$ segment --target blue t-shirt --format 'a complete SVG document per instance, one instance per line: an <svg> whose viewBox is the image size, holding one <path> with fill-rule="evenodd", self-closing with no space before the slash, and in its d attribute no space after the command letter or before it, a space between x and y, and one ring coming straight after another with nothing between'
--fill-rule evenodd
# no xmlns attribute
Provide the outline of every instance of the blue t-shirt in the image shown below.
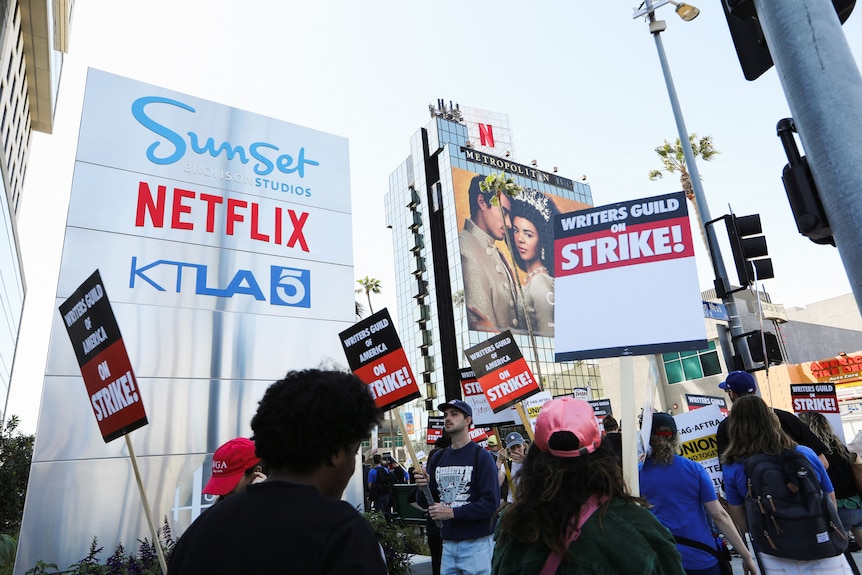
<svg viewBox="0 0 862 575"><path fill-rule="evenodd" d="M717 499L711 480L701 465L676 454L670 465L656 464L652 458L647 458L639 473L641 496L654 506L649 509L664 526L668 528L673 534L700 542L714 548L716 543L708 524L705 510L703 504ZM684 568L692 570L706 569L718 563L717 559L707 552L684 545L678 545Z"/></svg>
<svg viewBox="0 0 862 575"><path fill-rule="evenodd" d="M733 461L722 465L726 498L730 505L744 505L745 498L748 491L744 462ZM832 493L834 488L824 467L816 454L810 448L798 444L796 450L807 457L820 483L822 491L826 494Z"/></svg>

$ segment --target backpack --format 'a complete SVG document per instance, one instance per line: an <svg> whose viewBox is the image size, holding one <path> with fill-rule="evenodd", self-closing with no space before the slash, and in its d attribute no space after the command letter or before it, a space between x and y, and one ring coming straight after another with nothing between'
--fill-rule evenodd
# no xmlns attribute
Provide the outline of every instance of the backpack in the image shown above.
<svg viewBox="0 0 862 575"><path fill-rule="evenodd" d="M383 495L387 495L391 494L393 482L392 474L384 467L375 467L375 481L371 484L370 491L370 496L373 500Z"/></svg>
<svg viewBox="0 0 862 575"><path fill-rule="evenodd" d="M848 544L846 533L838 517L835 507L824 493L810 462L804 454L794 449L787 449L779 455L760 454L749 457L745 462L748 490L745 500L746 516L751 537L761 552L783 558L798 560L813 560L836 556L844 552Z"/></svg>

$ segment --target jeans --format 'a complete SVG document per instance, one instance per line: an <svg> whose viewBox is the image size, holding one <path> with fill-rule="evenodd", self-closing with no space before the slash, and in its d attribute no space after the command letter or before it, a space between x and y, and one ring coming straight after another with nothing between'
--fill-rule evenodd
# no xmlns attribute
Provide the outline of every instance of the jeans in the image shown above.
<svg viewBox="0 0 862 575"><path fill-rule="evenodd" d="M493 542L492 535L480 538L460 541L443 540L443 553L441 567L441 575L490 575L493 550Z"/></svg>
<svg viewBox="0 0 862 575"><path fill-rule="evenodd" d="M854 509L842 508L838 507L838 514L842 524L846 530L857 530L862 529L862 509ZM862 542L858 543L862 544Z"/></svg>

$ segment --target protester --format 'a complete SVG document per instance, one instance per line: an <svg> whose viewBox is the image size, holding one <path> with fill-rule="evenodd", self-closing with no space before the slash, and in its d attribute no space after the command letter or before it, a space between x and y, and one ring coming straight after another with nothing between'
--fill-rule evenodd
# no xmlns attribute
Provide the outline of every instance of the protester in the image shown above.
<svg viewBox="0 0 862 575"><path fill-rule="evenodd" d="M496 435L490 435L487 440L487 450L496 456L500 452L500 447L499 442Z"/></svg>
<svg viewBox="0 0 862 575"><path fill-rule="evenodd" d="M213 454L211 477L204 488L202 493L218 496L217 502L237 493L244 491L250 484L264 481L267 477L264 468L264 463L256 456L254 442L246 438L236 438L230 440L219 447Z"/></svg>
<svg viewBox="0 0 862 575"><path fill-rule="evenodd" d="M603 446L598 423L589 402L568 397L551 400L542 407L536 423L534 444L528 451L521 470L514 503L506 507L498 524L492 571L494 575L532 575L540 573L545 567L561 575L610 573L617 574L684 574L680 556L670 532L628 492L620 467L609 450Z"/></svg>
<svg viewBox="0 0 862 575"><path fill-rule="evenodd" d="M613 416L609 415L602 420L603 429L606 432L603 438L603 442L613 451L619 461L622 462L622 434L617 421Z"/></svg>
<svg viewBox="0 0 862 575"><path fill-rule="evenodd" d="M725 490L730 513L740 530L749 531L749 525L745 506L746 496L756 497L760 495L753 492L746 467L746 459L762 454L780 456L791 449L803 455L807 463L806 475L813 475L819 483L820 489L815 496L822 494L834 504L835 499L833 486L825 469L818 458L811 449L795 443L782 429L777 414L760 398L751 394L736 398L729 419L728 444L722 459ZM765 574L780 573L852 573L841 552L827 558L793 559L775 555L773 547L781 544L763 528L773 545L760 545L756 551ZM828 544L830 535L827 530L820 534L811 529L805 540L820 544ZM764 503L761 497L760 507L767 512L776 509L784 510L783 504ZM752 538L759 537L760 529L751 526ZM799 549L804 548L800 542Z"/></svg>
<svg viewBox="0 0 862 575"><path fill-rule="evenodd" d="M366 385L352 374L334 371L307 370L293 371L267 389L251 422L257 455L269 464L270 474L265 482L256 484L205 511L184 533L173 550L169 567L170 575L235 575L239 573L311 573L323 575L387 575L387 570L381 549L370 525L351 505L339 499L355 470L360 442L381 418Z"/></svg>
<svg viewBox="0 0 862 575"><path fill-rule="evenodd" d="M520 470L525 456L525 442L523 436L517 432L511 432L506 437L506 448L499 453L497 462L498 468L498 477L501 488L501 497L504 502L511 503L514 501L514 491L513 486L517 485L518 478L517 474Z"/></svg>
<svg viewBox="0 0 862 575"><path fill-rule="evenodd" d="M750 553L730 517L718 501L712 482L703 467L698 463L677 454L679 447L679 437L676 422L669 413L653 413L650 440L650 451L639 473L641 494L651 506L650 510L675 537L687 575L722 575L718 557L723 551L723 542L717 541L709 526L706 512L710 515L719 529L742 557L744 573L756 575L758 571L754 557Z"/></svg>
<svg viewBox="0 0 862 575"><path fill-rule="evenodd" d="M852 466L857 461L857 455L849 450L836 435L830 423L823 414L816 412L800 413L800 419L808 425L811 430L827 447L826 457L829 462L827 472L834 487L839 516L844 528L851 531L857 543L862 544L862 498L857 491Z"/></svg>
<svg viewBox="0 0 862 575"><path fill-rule="evenodd" d="M829 464L825 456L827 448L798 417L791 413L783 410L772 408L778 419L782 429L795 443L811 448L821 461L824 467L828 468ZM749 373L745 371L731 371L725 381L719 384L720 388L726 391L732 404L742 397L756 394L757 387L755 378ZM716 438L719 457L723 455L728 444L729 417L720 422L717 431Z"/></svg>
<svg viewBox="0 0 862 575"><path fill-rule="evenodd" d="M390 471L389 458L385 462L380 454L375 454L373 457L374 466L369 472L367 480L369 495L372 502L373 509L384 515L388 518L390 517L390 502L392 491L392 485L395 483L393 475Z"/></svg>
<svg viewBox="0 0 862 575"><path fill-rule="evenodd" d="M442 521L441 536L443 540L443 551L441 569L442 575L485 575L490 573L492 547L493 520L500 499L495 462L489 453L471 441L469 431L472 421L472 406L461 400L452 400L437 407L445 413L444 430L451 440L451 446L428 460L427 471L415 473L416 484L420 489L418 500L420 506L427 507L431 519ZM440 502L428 504L421 490L424 485L428 485L432 496Z"/></svg>
<svg viewBox="0 0 862 575"><path fill-rule="evenodd" d="M431 558L432 570L432 575L441 575L441 564L443 549L443 542L440 533L440 529L434 520L432 520L428 512L427 507L422 507L417 503L418 487L416 487L408 495L408 502L416 508L423 510L426 517L426 537ZM435 442L434 447L428 455L429 460L439 452L444 450L452 444L449 436L443 435Z"/></svg>

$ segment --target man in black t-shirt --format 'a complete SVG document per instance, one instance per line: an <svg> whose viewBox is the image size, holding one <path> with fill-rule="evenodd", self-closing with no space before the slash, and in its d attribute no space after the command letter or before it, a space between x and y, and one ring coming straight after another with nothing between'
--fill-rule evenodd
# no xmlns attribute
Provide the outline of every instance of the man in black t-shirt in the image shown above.
<svg viewBox="0 0 862 575"><path fill-rule="evenodd" d="M270 472L266 481L254 485L207 510L192 523L174 547L169 566L170 575L235 575L241 573L323 575L387 575L387 569L381 548L369 523L348 503L340 499L355 469L360 442L378 421L381 416L365 384L354 375L335 371L307 370L289 372L286 377L268 388L251 423L257 455L269 465Z"/></svg>
<svg viewBox="0 0 862 575"><path fill-rule="evenodd" d="M789 412L773 408L774 412L778 418L783 431L794 441L798 444L806 446L813 450L827 469L829 467L825 455L828 449L811 431L806 424L793 414ZM719 384L720 388L726 391L732 404L737 398L747 395L755 394L757 390L756 380L750 373L743 371L731 371L725 381ZM721 457L729 442L728 433L728 423L730 418L725 418L718 426L716 437L719 457Z"/></svg>

